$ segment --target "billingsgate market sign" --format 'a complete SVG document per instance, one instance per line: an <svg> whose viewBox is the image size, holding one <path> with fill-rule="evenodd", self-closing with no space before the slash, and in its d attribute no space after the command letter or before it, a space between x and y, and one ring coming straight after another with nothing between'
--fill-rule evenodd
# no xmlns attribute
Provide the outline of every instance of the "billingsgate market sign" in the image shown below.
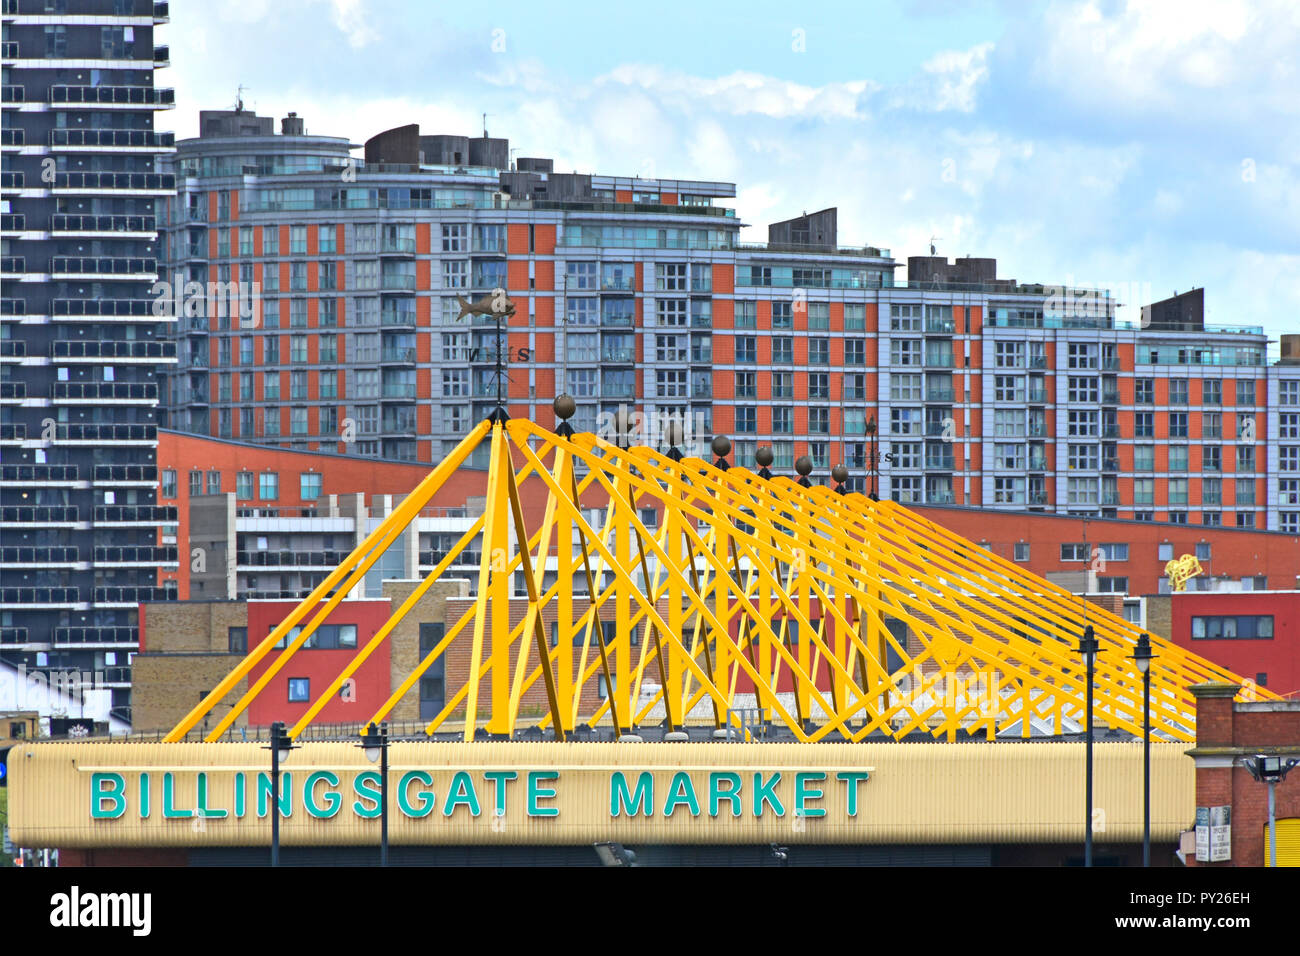
<svg viewBox="0 0 1300 956"><path fill-rule="evenodd" d="M559 845L613 841L648 844L883 843L1062 842L1080 837L1078 797L1083 785L1082 745L1008 742L946 746L924 743L796 744L792 743L507 741L445 742L395 741L389 747L388 792L389 840L395 845ZM262 742L53 742L19 742L9 753L9 821L14 841L30 847L252 847L269 843L273 800L269 753ZM380 766L369 762L355 741L318 741L298 745L281 765L280 838L284 846L374 846L380 833ZM1107 811L1102 841L1141 839L1141 794L1130 785L1141 778L1141 748L1121 743L1096 744L1096 804ZM1154 745L1152 835L1174 840L1195 812L1193 768L1180 743Z"/></svg>

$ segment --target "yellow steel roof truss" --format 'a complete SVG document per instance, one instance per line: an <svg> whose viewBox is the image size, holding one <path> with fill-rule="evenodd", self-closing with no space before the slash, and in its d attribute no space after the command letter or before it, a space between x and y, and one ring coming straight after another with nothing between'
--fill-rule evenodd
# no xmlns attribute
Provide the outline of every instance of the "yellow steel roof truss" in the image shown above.
<svg viewBox="0 0 1300 956"><path fill-rule="evenodd" d="M646 724L747 727L739 712L761 708L765 719L805 741L927 733L954 741L957 734L1062 733L1081 730L1086 708L1085 669L1074 648L1086 619L1101 644L1093 678L1095 718L1100 725L1141 733L1142 679L1131 658L1138 628L895 503L801 485L785 477L765 480L742 466L722 470L698 459L674 460L649 448L621 448L587 433L564 438L523 420L481 424L167 736L181 740L284 639L286 644L208 736L217 739L295 654L482 441L491 443L484 512L355 655L289 732L299 734L475 540L481 537L475 590L468 606L372 716L377 723L392 713L431 665L453 647L467 647L470 676L425 728L432 735L463 710L459 733L469 741L481 730L507 736L535 724L564 739L580 724L611 726L618 737ZM1240 678L1162 639L1153 637L1152 726L1158 738L1194 740L1193 682ZM527 528L524 487L546 496L538 527ZM589 523L582 493L602 493L599 528ZM539 680L545 690L543 712L524 701ZM602 684L598 704L582 694L594 679ZM525 602L522 618L511 626L511 602ZM515 572L522 576L526 597L514 596ZM657 527L642 520L646 508L656 511ZM651 693L647 668L659 684Z"/></svg>

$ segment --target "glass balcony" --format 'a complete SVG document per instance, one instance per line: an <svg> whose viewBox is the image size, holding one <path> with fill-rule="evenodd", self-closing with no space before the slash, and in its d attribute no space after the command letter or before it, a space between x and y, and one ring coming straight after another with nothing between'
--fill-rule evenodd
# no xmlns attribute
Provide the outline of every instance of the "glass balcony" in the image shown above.
<svg viewBox="0 0 1300 956"><path fill-rule="evenodd" d="M412 347L385 347L381 353L381 363L392 364L415 364L416 360L416 350Z"/></svg>
<svg viewBox="0 0 1300 956"><path fill-rule="evenodd" d="M408 275L402 274L384 274L381 279L381 289L384 291L414 291L416 288L416 276L412 274Z"/></svg>
<svg viewBox="0 0 1300 956"><path fill-rule="evenodd" d="M954 400L954 388L950 385L927 385L926 390L926 402L942 402L949 403Z"/></svg>

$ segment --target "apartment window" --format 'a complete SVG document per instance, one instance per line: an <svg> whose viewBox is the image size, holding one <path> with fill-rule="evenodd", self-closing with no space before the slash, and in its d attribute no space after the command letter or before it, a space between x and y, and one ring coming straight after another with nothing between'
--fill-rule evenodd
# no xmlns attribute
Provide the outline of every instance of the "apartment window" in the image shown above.
<svg viewBox="0 0 1300 956"><path fill-rule="evenodd" d="M1185 478L1170 478L1168 482L1168 501L1170 505L1186 505L1188 502L1188 480Z"/></svg>
<svg viewBox="0 0 1300 956"><path fill-rule="evenodd" d="M844 361L845 365L866 365L866 341L862 339L843 339L844 349Z"/></svg>
<svg viewBox="0 0 1300 956"><path fill-rule="evenodd" d="M1204 379L1201 384L1201 401L1203 405L1222 405L1222 380L1214 379Z"/></svg>
<svg viewBox="0 0 1300 956"><path fill-rule="evenodd" d="M1098 413L1094 411L1071 410L1067 412L1067 436L1096 437L1099 433Z"/></svg>
<svg viewBox="0 0 1300 956"><path fill-rule="evenodd" d="M794 360L793 351L793 338L780 336L772 338L772 363L792 364Z"/></svg>
<svg viewBox="0 0 1300 956"><path fill-rule="evenodd" d="M736 300L734 304L734 327L738 329L755 329L757 324L757 302L750 300Z"/></svg>
<svg viewBox="0 0 1300 956"><path fill-rule="evenodd" d="M1026 448L1025 444L1005 443L995 443L994 468L1010 470L1024 470L1026 461Z"/></svg>
<svg viewBox="0 0 1300 956"><path fill-rule="evenodd" d="M739 371L735 373L735 393L736 397L756 397L757 393L756 386L756 372L741 372Z"/></svg>
<svg viewBox="0 0 1300 956"><path fill-rule="evenodd" d="M177 495L177 471L173 469L166 469L162 471L161 491L161 495L166 498L175 498Z"/></svg>
<svg viewBox="0 0 1300 956"><path fill-rule="evenodd" d="M467 225L463 223L443 224L442 229L442 252L468 252L468 236Z"/></svg>
<svg viewBox="0 0 1300 956"><path fill-rule="evenodd" d="M300 499L305 500L317 500L321 495L323 474L314 472L300 473Z"/></svg>
<svg viewBox="0 0 1300 956"><path fill-rule="evenodd" d="M1154 445L1144 444L1134 446L1134 471L1154 471Z"/></svg>
<svg viewBox="0 0 1300 956"><path fill-rule="evenodd" d="M1094 478L1068 478L1067 483L1067 500L1069 504L1096 505L1099 500L1099 481Z"/></svg>
<svg viewBox="0 0 1300 956"><path fill-rule="evenodd" d="M892 500L902 503L920 503L922 499L921 478L917 476L892 476L890 480L891 496Z"/></svg>
<svg viewBox="0 0 1300 956"><path fill-rule="evenodd" d="M319 392L320 399L332 399L338 397L338 374L336 370L326 370L320 372L318 380Z"/></svg>
<svg viewBox="0 0 1300 956"><path fill-rule="evenodd" d="M219 494L221 491L221 475L220 471L214 470L208 470L206 477L206 493L210 495Z"/></svg>
<svg viewBox="0 0 1300 956"><path fill-rule="evenodd" d="M453 289L468 289L469 269L469 263L464 260L443 260L443 282L444 288Z"/></svg>
<svg viewBox="0 0 1300 956"><path fill-rule="evenodd" d="M290 359L292 363L305 363L308 357L307 340L307 336L297 335L291 337L290 341L291 345L291 350Z"/></svg>
<svg viewBox="0 0 1300 956"><path fill-rule="evenodd" d="M772 434L793 434L793 408L789 406L773 406L772 411Z"/></svg>
<svg viewBox="0 0 1300 956"><path fill-rule="evenodd" d="M1024 343L999 341L995 343L995 366L1001 368L1025 368L1024 351Z"/></svg>
<svg viewBox="0 0 1300 956"><path fill-rule="evenodd" d="M1279 504L1285 506L1293 506L1300 505L1300 479L1281 479L1278 484L1279 496Z"/></svg>
<svg viewBox="0 0 1300 956"><path fill-rule="evenodd" d="M1274 617L1270 615L1238 615L1234 616L1192 616L1192 639L1272 639L1274 635Z"/></svg>
<svg viewBox="0 0 1300 956"><path fill-rule="evenodd" d="M597 398L598 378L598 369L568 369L568 392L576 398Z"/></svg>
<svg viewBox="0 0 1300 956"><path fill-rule="evenodd" d="M1235 499L1238 505L1254 505L1256 502L1255 485L1255 479L1235 479Z"/></svg>
<svg viewBox="0 0 1300 956"><path fill-rule="evenodd" d="M203 473L198 470L191 470L189 474L189 494L192 496L197 496L202 494L203 480Z"/></svg>
<svg viewBox="0 0 1300 956"><path fill-rule="evenodd" d="M1172 412L1168 414L1169 437L1188 437L1188 413L1184 412Z"/></svg>
<svg viewBox="0 0 1300 956"><path fill-rule="evenodd" d="M1135 388L1135 404L1153 404L1155 399L1154 384L1154 379L1150 378L1138 378L1134 380Z"/></svg>
<svg viewBox="0 0 1300 956"><path fill-rule="evenodd" d="M682 299L656 299L657 321L658 325L666 327L686 327L688 323L688 300Z"/></svg>
<svg viewBox="0 0 1300 956"><path fill-rule="evenodd" d="M789 330L793 328L793 314L792 303L787 301L776 301L771 303L772 325L773 330Z"/></svg>
<svg viewBox="0 0 1300 956"><path fill-rule="evenodd" d="M1128 577L1113 577L1099 576L1097 580L1099 593L1128 593Z"/></svg>
<svg viewBox="0 0 1300 956"><path fill-rule="evenodd" d="M922 413L920 408L891 408L890 412L891 418L891 434L898 435L922 435Z"/></svg>
<svg viewBox="0 0 1300 956"><path fill-rule="evenodd" d="M1257 404L1256 399L1256 383L1254 379L1238 379L1236 387L1236 404L1240 406L1254 406Z"/></svg>
<svg viewBox="0 0 1300 956"><path fill-rule="evenodd" d="M922 307L918 304L895 304L891 306L890 325L891 331L921 331Z"/></svg>
<svg viewBox="0 0 1300 956"><path fill-rule="evenodd" d="M1025 378L1021 376L999 376L994 376L994 397L996 401L1001 401L1023 403L1025 399Z"/></svg>
<svg viewBox="0 0 1300 956"><path fill-rule="evenodd" d="M829 434L830 430L829 409L825 408L810 408L808 411L808 430L810 434Z"/></svg>
<svg viewBox="0 0 1300 956"><path fill-rule="evenodd" d="M687 372L683 370L657 370L656 377L657 398L680 398L689 397L687 385Z"/></svg>
<svg viewBox="0 0 1300 956"><path fill-rule="evenodd" d="M1184 445L1170 445L1168 453L1169 471L1188 471L1188 446Z"/></svg>
<svg viewBox="0 0 1300 956"><path fill-rule="evenodd" d="M1154 437L1154 412L1134 412L1134 431L1135 437Z"/></svg>
<svg viewBox="0 0 1300 956"><path fill-rule="evenodd" d="M254 475L252 472L242 471L237 473L236 480L236 495L237 499L246 500L253 498L254 484Z"/></svg>
<svg viewBox="0 0 1300 956"><path fill-rule="evenodd" d="M1108 561L1120 562L1129 560L1129 545L1126 543L1102 543L1097 546L1102 556Z"/></svg>
<svg viewBox="0 0 1300 956"><path fill-rule="evenodd" d="M770 391L773 398L792 398L794 394L793 387L793 380L794 376L792 372L772 372L770 375L771 387Z"/></svg>
<svg viewBox="0 0 1300 956"><path fill-rule="evenodd" d="M911 442L891 443L890 450L893 455L893 463L896 468L903 469L915 469L921 467L922 444Z"/></svg>
<svg viewBox="0 0 1300 956"><path fill-rule="evenodd" d="M1073 470L1098 470L1100 461L1099 452L1099 446L1090 444L1068 444L1068 469Z"/></svg>
<svg viewBox="0 0 1300 956"><path fill-rule="evenodd" d="M1030 559L1030 544L1026 542L1019 542L1014 545L1014 553L1013 557L1016 562L1028 562Z"/></svg>
<svg viewBox="0 0 1300 956"><path fill-rule="evenodd" d="M756 408L753 406L739 406L735 409L736 415L736 431L742 433L752 434L757 432L757 423Z"/></svg>
<svg viewBox="0 0 1300 956"><path fill-rule="evenodd" d="M738 336L735 341L735 361L738 363L757 363L757 356L756 337L750 336Z"/></svg>
<svg viewBox="0 0 1300 956"><path fill-rule="evenodd" d="M1098 369L1098 348L1096 344L1086 343L1069 343L1067 350L1067 361L1069 369Z"/></svg>
<svg viewBox="0 0 1300 956"><path fill-rule="evenodd" d="M280 364L280 340L278 336L268 336L264 341L264 364L269 365L276 365Z"/></svg>
<svg viewBox="0 0 1300 956"><path fill-rule="evenodd" d="M273 501L278 499L278 473L272 472L264 472L259 475L259 500Z"/></svg>
<svg viewBox="0 0 1300 956"><path fill-rule="evenodd" d="M1236 448L1236 472L1254 472L1256 469L1255 446L1251 445L1238 445Z"/></svg>
<svg viewBox="0 0 1300 956"><path fill-rule="evenodd" d="M1237 512L1236 517L1236 526L1239 528L1255 528L1255 514L1252 512Z"/></svg>
<svg viewBox="0 0 1300 956"><path fill-rule="evenodd" d="M1063 543L1060 547L1060 560L1063 562L1081 562L1090 560L1090 551L1089 546L1085 543Z"/></svg>
<svg viewBox="0 0 1300 956"><path fill-rule="evenodd" d="M844 330L849 331L865 331L865 304L859 303L845 303L844 308Z"/></svg>
<svg viewBox="0 0 1300 956"><path fill-rule="evenodd" d="M1280 446L1278 450L1278 470L1281 472L1300 472L1300 446Z"/></svg>
<svg viewBox="0 0 1300 956"><path fill-rule="evenodd" d="M1202 503L1208 504L1218 505L1222 503L1222 479L1214 478L1202 479Z"/></svg>
<svg viewBox="0 0 1300 956"><path fill-rule="evenodd" d="M895 366L922 366L922 344L920 340L890 340L890 356L891 364Z"/></svg>
<svg viewBox="0 0 1300 956"><path fill-rule="evenodd" d="M1068 380L1068 401L1075 402L1098 403L1100 394L1099 389L1099 380L1095 377L1078 377L1070 376Z"/></svg>
<svg viewBox="0 0 1300 956"><path fill-rule="evenodd" d="M1170 404L1188 404L1189 392L1189 381L1185 379L1171 379L1169 382L1169 398Z"/></svg>
<svg viewBox="0 0 1300 956"><path fill-rule="evenodd" d="M308 435L308 410L304 407L295 407L291 409L290 419L291 429L291 435Z"/></svg>
<svg viewBox="0 0 1300 956"><path fill-rule="evenodd" d="M1150 505L1154 504L1154 479L1150 478L1138 478L1134 480L1134 503L1137 505Z"/></svg>
<svg viewBox="0 0 1300 956"><path fill-rule="evenodd" d="M688 361L689 341L686 335L655 335L656 348L655 353L656 361L662 363L684 363Z"/></svg>
<svg viewBox="0 0 1300 956"><path fill-rule="evenodd" d="M809 364L818 365L825 365L829 364L829 338L811 338L809 341L809 351L808 360Z"/></svg>
<svg viewBox="0 0 1300 956"><path fill-rule="evenodd" d="M279 228L276 226L262 226L262 256L274 256L278 255L278 248ZM268 266L268 271L275 268L274 264Z"/></svg>
<svg viewBox="0 0 1300 956"><path fill-rule="evenodd" d="M241 626L237 627L228 627L228 649L230 653L247 653L247 642L248 630L246 626Z"/></svg>
<svg viewBox="0 0 1300 956"><path fill-rule="evenodd" d="M1023 504L1025 500L1025 479L1012 477L994 477L994 504Z"/></svg>
<svg viewBox="0 0 1300 956"><path fill-rule="evenodd" d="M1278 417L1279 425L1279 438L1284 439L1300 439L1300 413L1279 413Z"/></svg>
<svg viewBox="0 0 1300 956"><path fill-rule="evenodd" d="M683 292L687 291L687 263L656 263L655 269L656 291L679 291Z"/></svg>
<svg viewBox="0 0 1300 956"><path fill-rule="evenodd" d="M1019 409L994 409L994 434L998 437L1013 437L1024 436L1026 432L1026 417L1024 411Z"/></svg>
<svg viewBox="0 0 1300 956"><path fill-rule="evenodd" d="M1300 405L1300 379L1292 380L1279 381L1279 405L1288 406Z"/></svg>
<svg viewBox="0 0 1300 956"><path fill-rule="evenodd" d="M319 270L319 289L323 291L337 290L338 286L337 273L337 263L333 262L321 262L318 264Z"/></svg>
<svg viewBox="0 0 1300 956"><path fill-rule="evenodd" d="M306 702L310 700L310 678L302 677L300 678L288 678L288 702L292 703L297 702Z"/></svg>
<svg viewBox="0 0 1300 956"><path fill-rule="evenodd" d="M890 376L891 399L895 401L921 401L923 388L923 378L921 374L896 374Z"/></svg>

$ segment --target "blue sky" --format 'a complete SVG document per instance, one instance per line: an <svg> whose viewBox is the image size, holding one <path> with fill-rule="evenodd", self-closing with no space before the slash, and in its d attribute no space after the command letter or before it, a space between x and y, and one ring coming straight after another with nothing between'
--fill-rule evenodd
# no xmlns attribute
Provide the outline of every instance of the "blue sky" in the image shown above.
<svg viewBox="0 0 1300 956"><path fill-rule="evenodd" d="M557 170L734 181L747 239L763 240L768 222L831 205L840 207L840 243L888 246L897 258L924 253L932 235L941 254L997 257L1000 275L1027 281L1107 286L1128 305L1204 285L1209 323L1263 325L1273 336L1300 328L1300 5L1291 0L869 0L857 3L671 2L633 7L608 2L447 4L409 0L243 0L238 4L175 3L161 42L171 44L173 67L158 82L176 87L178 110L165 118L182 137L196 134L198 109L229 107L241 82L248 106L277 117L296 109L311 132L363 139L392 126L418 121L425 132L475 133L483 124L527 155L555 157Z"/></svg>

